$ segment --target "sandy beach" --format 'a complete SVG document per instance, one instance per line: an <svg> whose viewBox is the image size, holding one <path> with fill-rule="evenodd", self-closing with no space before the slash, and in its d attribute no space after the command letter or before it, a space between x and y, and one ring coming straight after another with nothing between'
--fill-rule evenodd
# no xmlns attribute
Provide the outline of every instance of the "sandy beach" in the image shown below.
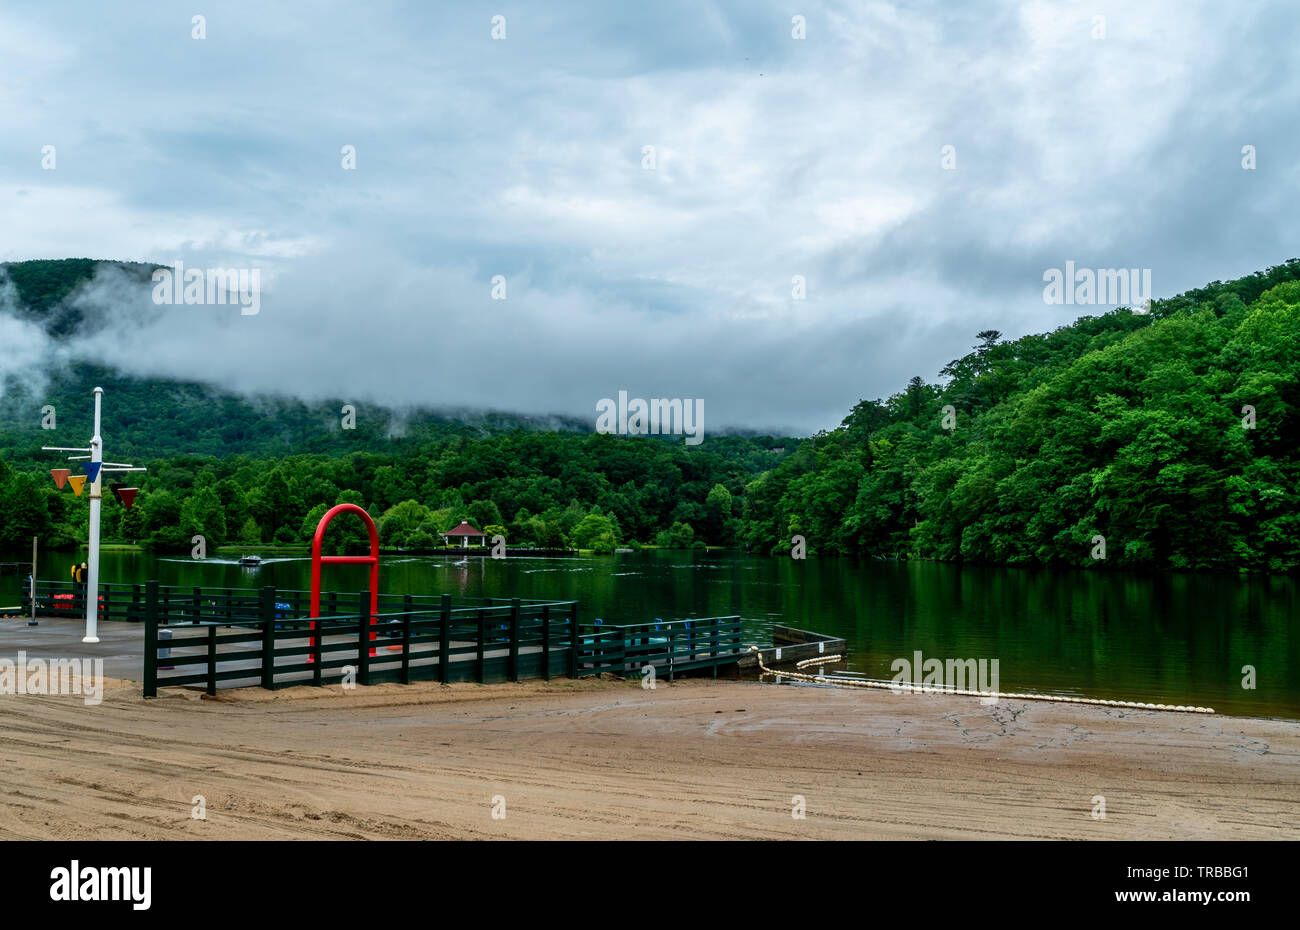
<svg viewBox="0 0 1300 930"><path fill-rule="evenodd" d="M246 689L209 696L175 688L145 702L136 683L110 681L102 705L86 707L79 697L0 697L0 835L10 838L119 839L781 838L786 839L1178 839L1300 839L1300 723L1017 701L986 708L975 699L705 680L662 682L652 692L627 681L561 681L496 685L383 685L353 690L298 688L277 692ZM206 820L191 818L195 795L205 798ZM806 818L791 816L796 794L805 800ZM1097 795L1105 797L1105 819L1091 816ZM493 818L494 798L504 798L504 818Z"/></svg>

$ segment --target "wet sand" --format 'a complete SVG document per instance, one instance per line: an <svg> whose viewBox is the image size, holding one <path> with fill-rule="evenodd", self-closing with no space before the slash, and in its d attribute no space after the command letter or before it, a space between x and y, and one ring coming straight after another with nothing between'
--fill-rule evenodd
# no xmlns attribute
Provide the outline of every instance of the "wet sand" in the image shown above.
<svg viewBox="0 0 1300 930"><path fill-rule="evenodd" d="M574 838L999 839L1300 839L1300 722L1008 700L989 708L973 698L703 680L663 682L652 692L627 681L561 681L497 685L382 685L345 692L338 688L242 689L213 697L169 688L145 702L136 683L110 682L101 706L85 706L79 697L0 696L0 837L69 839ZM191 818L194 795L206 798L206 821ZM795 795L804 797L806 819L791 817ZM1091 816L1098 794L1105 797L1105 819ZM492 818L496 796L504 798L505 819Z"/></svg>

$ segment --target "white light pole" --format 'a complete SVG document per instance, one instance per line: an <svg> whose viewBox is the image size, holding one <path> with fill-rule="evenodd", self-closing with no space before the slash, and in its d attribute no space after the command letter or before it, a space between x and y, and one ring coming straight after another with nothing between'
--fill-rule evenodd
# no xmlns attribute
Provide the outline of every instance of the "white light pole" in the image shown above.
<svg viewBox="0 0 1300 930"><path fill-rule="evenodd" d="M82 643L99 643L97 633L99 555L100 545L100 523L103 473L102 468L101 406L103 389L94 387L94 427L90 450L90 462L98 467L90 491L88 573L86 631Z"/></svg>
<svg viewBox="0 0 1300 930"><path fill-rule="evenodd" d="M37 572L38 536L33 536L32 563L31 574L29 578L30 586L30 595L32 610L28 626L34 626L38 625L36 618L36 576Z"/></svg>
<svg viewBox="0 0 1300 930"><path fill-rule="evenodd" d="M103 389L97 386L93 389L94 401L94 430L90 448L42 447L46 451L90 452L88 456L69 456L69 461L88 459L95 474L89 489L89 513L87 577L86 633L82 643L96 643L100 641L97 635L99 558L100 550L100 523L103 477L105 472L131 472L148 470L119 463L107 463L110 467L104 467L101 428L101 412Z"/></svg>

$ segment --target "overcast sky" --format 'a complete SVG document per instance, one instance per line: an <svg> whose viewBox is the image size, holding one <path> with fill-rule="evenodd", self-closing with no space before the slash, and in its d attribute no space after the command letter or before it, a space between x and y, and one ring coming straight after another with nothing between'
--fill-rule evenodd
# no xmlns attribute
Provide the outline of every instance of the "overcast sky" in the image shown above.
<svg viewBox="0 0 1300 930"><path fill-rule="evenodd" d="M1054 328L1095 309L1045 304L1043 273L1053 267L1150 268L1156 297L1300 256L1298 18L1291 3L827 3L813 2L499 3L89 2L0 7L0 260L83 257L260 269L263 291L258 315L208 305L129 314L92 348L133 372L201 379L242 390L595 417L596 401L626 389L632 396L704 399L706 431L732 425L806 433L836 425L856 400L896 393L914 373L929 379L991 327L1010 337ZM29 353L31 335L0 324L0 354ZM495 275L505 277L506 300L491 299ZM207 38L193 39L193 15L203 14ZM1255 146L1256 169L1242 169L1245 145ZM505 39L492 38L494 15L505 16ZM44 146L55 146L54 170L42 167ZM342 167L346 145L355 146L355 170ZM112 306L112 287L85 298ZM792 297L795 275L805 279L806 298Z"/></svg>

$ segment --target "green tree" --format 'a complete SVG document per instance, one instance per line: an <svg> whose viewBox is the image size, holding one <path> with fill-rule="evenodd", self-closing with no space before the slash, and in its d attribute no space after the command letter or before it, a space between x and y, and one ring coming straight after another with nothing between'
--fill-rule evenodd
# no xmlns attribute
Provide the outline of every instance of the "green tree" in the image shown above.
<svg viewBox="0 0 1300 930"><path fill-rule="evenodd" d="M734 529L731 522L733 502L733 496L723 484L714 484L705 500L705 519L703 527L706 540L714 545L729 545L733 540L731 536Z"/></svg>
<svg viewBox="0 0 1300 930"><path fill-rule="evenodd" d="M619 529L617 523L610 517L601 514L591 513L582 518L570 534L570 541L573 546L580 549L589 549L599 552L610 552L619 546Z"/></svg>
<svg viewBox="0 0 1300 930"><path fill-rule="evenodd" d="M655 543L659 548L674 549L687 549L692 548L695 542L694 530L689 524L677 522L668 529L660 532L656 536Z"/></svg>
<svg viewBox="0 0 1300 930"><path fill-rule="evenodd" d="M204 536L210 545L215 546L225 539L227 532L226 516L218 494L210 480L198 490L192 491L181 506L180 521L182 535L192 538L196 534Z"/></svg>
<svg viewBox="0 0 1300 930"><path fill-rule="evenodd" d="M262 532L255 520L251 516L244 521L239 533L238 541L241 545L250 546L256 546L262 543Z"/></svg>

